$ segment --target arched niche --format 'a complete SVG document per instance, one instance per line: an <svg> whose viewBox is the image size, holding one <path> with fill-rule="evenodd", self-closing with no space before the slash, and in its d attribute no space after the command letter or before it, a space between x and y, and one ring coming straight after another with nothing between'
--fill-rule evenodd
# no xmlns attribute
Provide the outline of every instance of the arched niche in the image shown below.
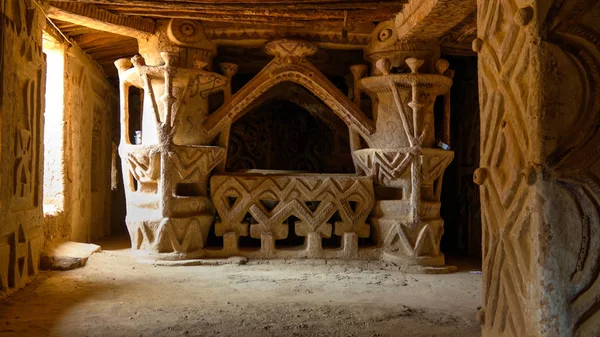
<svg viewBox="0 0 600 337"><path fill-rule="evenodd" d="M320 173L355 173L350 150L348 126L330 110L323 102L301 86L290 82L284 82L272 88L253 103L246 114L232 124L229 137L226 171L233 172L251 169L284 170Z"/></svg>
<svg viewBox="0 0 600 337"><path fill-rule="evenodd" d="M306 57L312 55L317 51L317 47L312 44L303 41L289 40L278 40L265 45L265 52L276 57L230 99L213 114L204 121L203 128L209 136L218 134L251 110L255 102L271 89L276 86L283 83L294 83L303 87L319 99L352 130L366 137L372 134L376 130L373 122L363 114L359 108L330 82L315 66L310 63Z"/></svg>

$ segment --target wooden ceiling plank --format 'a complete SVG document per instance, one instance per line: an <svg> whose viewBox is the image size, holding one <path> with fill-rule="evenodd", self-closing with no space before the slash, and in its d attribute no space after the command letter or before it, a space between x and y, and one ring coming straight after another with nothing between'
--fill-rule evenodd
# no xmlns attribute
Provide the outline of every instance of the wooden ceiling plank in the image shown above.
<svg viewBox="0 0 600 337"><path fill-rule="evenodd" d="M127 12L127 14L132 16L143 15L147 17L168 19L166 18L175 18L207 21L226 22L251 23L257 23L281 25L288 25L302 27L312 22L325 20L329 22L333 22L337 21L344 22L344 16L337 19L325 19L317 17L289 17L281 18L266 16L255 16L243 15L194 13L182 12L149 12L141 11L139 12ZM352 22L374 22L383 21L391 18L397 13L391 12L389 13L377 13L374 15L369 15L357 17L349 17Z"/></svg>
<svg viewBox="0 0 600 337"><path fill-rule="evenodd" d="M296 20L342 20L346 19L352 21L360 20L361 21L373 21L373 19L387 18L391 17L400 11L402 7L394 7L383 9L342 11L338 10L310 10L288 11L233 10L205 10L201 11L185 8L172 11L166 11L162 9L135 7L124 9L119 13L126 15L141 15L148 16L159 15L163 16L167 15L184 16L188 16L193 17L197 15L221 15L233 18L260 17L273 19L280 18Z"/></svg>
<svg viewBox="0 0 600 337"><path fill-rule="evenodd" d="M132 44L130 41L125 43L121 42L118 43L112 42L109 44L101 44L80 46L88 53L107 52L113 51L116 53L126 50L132 50L137 53L138 49L137 44ZM131 46L133 45L133 49Z"/></svg>
<svg viewBox="0 0 600 337"><path fill-rule="evenodd" d="M279 11L286 10L290 11L301 10L338 10L340 11L347 10L387 9L391 8L395 9L403 6L408 0L382 2L384 3L356 2L348 2L333 4L324 4L320 5L308 4L290 6L290 5L278 3L274 4L260 4L252 6L237 3L233 4L220 4L216 5L210 4L185 4L168 2L133 0L117 0L113 1L97 3L97 7L116 12L129 9L138 8L156 10L187 10L194 11L217 10L242 10L271 11Z"/></svg>
<svg viewBox="0 0 600 337"><path fill-rule="evenodd" d="M155 24L153 20L135 17L130 17L114 14L91 5L75 4L58 4L54 2L47 6L46 13L50 18L65 21L94 29L132 37L141 38L147 37L153 33L155 29Z"/></svg>
<svg viewBox="0 0 600 337"><path fill-rule="evenodd" d="M124 42L133 43L137 43L136 39L124 37L117 35L106 33L101 34L97 33L89 33L76 37L75 40L79 45L86 45L98 43L102 43L105 44L107 40L113 41L117 41L117 43Z"/></svg>
<svg viewBox="0 0 600 337"><path fill-rule="evenodd" d="M115 4L130 5L144 3L151 5L158 4L184 6L197 5L238 6L256 7L259 6L276 6L290 8L314 8L335 7L348 6L356 4L385 6L390 3L405 3L407 0L393 0L389 1L375 0L247 0L243 1L233 0L170 0L166 1L154 0L53 0L53 2L88 4L103 5L111 5Z"/></svg>

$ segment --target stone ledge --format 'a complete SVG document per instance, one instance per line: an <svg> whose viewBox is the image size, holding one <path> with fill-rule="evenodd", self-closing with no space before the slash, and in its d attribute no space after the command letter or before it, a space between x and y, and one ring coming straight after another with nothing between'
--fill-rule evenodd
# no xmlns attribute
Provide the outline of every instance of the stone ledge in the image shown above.
<svg viewBox="0 0 600 337"><path fill-rule="evenodd" d="M94 244L76 243L78 242L67 241L69 242L62 243L51 248L41 254L40 265L40 269L59 270L69 270L85 266L88 259L93 253L101 251L101 247Z"/></svg>

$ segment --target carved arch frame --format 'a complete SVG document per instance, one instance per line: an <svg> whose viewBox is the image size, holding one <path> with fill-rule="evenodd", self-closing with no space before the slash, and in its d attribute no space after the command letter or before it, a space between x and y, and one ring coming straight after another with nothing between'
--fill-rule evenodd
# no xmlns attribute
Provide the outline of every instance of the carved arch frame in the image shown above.
<svg viewBox="0 0 600 337"><path fill-rule="evenodd" d="M208 118L204 121L203 126L209 138L214 136L251 110L252 103L257 100L270 89L280 83L287 82L294 82L304 87L325 103L350 128L366 137L372 134L375 130L375 125L353 102L344 95L312 64L304 57L291 61L289 57L285 58L277 57L268 64L227 102Z"/></svg>

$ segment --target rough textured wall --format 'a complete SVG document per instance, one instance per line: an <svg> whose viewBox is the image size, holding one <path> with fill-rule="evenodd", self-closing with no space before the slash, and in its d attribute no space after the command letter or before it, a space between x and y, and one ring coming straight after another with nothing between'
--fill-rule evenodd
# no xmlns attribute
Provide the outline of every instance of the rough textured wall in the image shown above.
<svg viewBox="0 0 600 337"><path fill-rule="evenodd" d="M478 5L478 38L472 46L479 54L479 79L481 114L481 155L480 166L475 175L475 182L481 185L483 235L484 309L481 316L484 336L600 336L600 147L600 2L594 0L534 1L507 0L497 1L479 0Z"/></svg>
<svg viewBox="0 0 600 337"><path fill-rule="evenodd" d="M44 82L44 58L42 52L42 21L38 11L30 1L20 0L2 1L1 13L0 46L2 52L0 56L0 121L1 125L0 140L1 145L0 152L0 297L22 287L37 274L40 248L43 242L42 225L42 148L41 144Z"/></svg>
<svg viewBox="0 0 600 337"><path fill-rule="evenodd" d="M117 111L115 91L106 80L98 65L92 61L76 46L64 44L61 50L64 56L64 75L63 79L64 90L63 129L65 136L65 150L63 156L63 162L65 175L64 184L64 205L61 212L51 214L46 213L45 219L47 236L51 244L66 240L85 242L110 234L110 196L111 181L110 173L112 151L111 138L111 115Z"/></svg>

